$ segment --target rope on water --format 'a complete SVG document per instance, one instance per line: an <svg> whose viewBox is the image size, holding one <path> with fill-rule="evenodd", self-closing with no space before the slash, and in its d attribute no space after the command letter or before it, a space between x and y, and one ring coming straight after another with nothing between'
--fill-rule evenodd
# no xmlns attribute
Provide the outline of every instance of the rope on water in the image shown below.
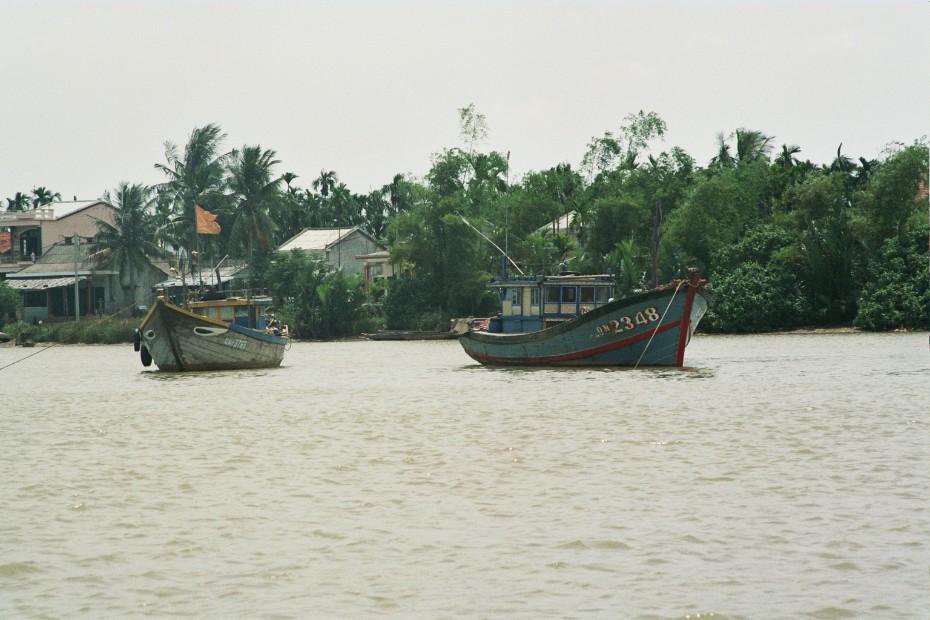
<svg viewBox="0 0 930 620"><path fill-rule="evenodd" d="M678 284L666 308L651 335L639 358L634 366L634 369L638 367L640 363L652 342L654 337L661 326L674 300L682 285L686 284L686 281L682 280Z"/></svg>

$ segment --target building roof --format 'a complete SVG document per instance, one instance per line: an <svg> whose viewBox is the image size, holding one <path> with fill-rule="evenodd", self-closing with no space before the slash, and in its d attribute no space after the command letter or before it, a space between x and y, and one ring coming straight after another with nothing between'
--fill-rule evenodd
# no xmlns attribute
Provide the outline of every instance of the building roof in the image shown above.
<svg viewBox="0 0 930 620"><path fill-rule="evenodd" d="M15 290L41 290L72 285L76 282L73 275L69 277L45 278L19 279L10 279L6 281L10 287ZM78 282L86 280L86 276L78 276Z"/></svg>
<svg viewBox="0 0 930 620"><path fill-rule="evenodd" d="M97 199L95 200L73 201L66 201L51 203L43 207L50 209L54 212L55 219L61 219L79 211L98 204L110 205L103 200Z"/></svg>
<svg viewBox="0 0 930 620"><path fill-rule="evenodd" d="M8 233L0 233L0 254L3 254L7 252L11 249L11 241Z"/></svg>
<svg viewBox="0 0 930 620"><path fill-rule="evenodd" d="M323 252L352 234L356 231L369 238L372 242L377 243L373 236L356 226L349 228L309 228L294 236L277 249L281 252L287 252L293 249L299 249L309 252Z"/></svg>
<svg viewBox="0 0 930 620"><path fill-rule="evenodd" d="M572 225L576 217L576 211L570 211L556 220L554 220L536 230L536 234L555 234L559 233L564 234L569 234Z"/></svg>
<svg viewBox="0 0 930 620"><path fill-rule="evenodd" d="M169 288L182 287L185 283L189 286L193 286L197 285L201 279L203 284L211 285L216 283L214 271L206 266L201 273L193 276L186 275L183 282L180 276L170 278L155 285L158 288ZM242 278L246 275L248 265L244 264L232 265L225 264L220 266L219 273L221 281L225 283L237 277ZM177 271L172 269L176 275Z"/></svg>
<svg viewBox="0 0 930 620"><path fill-rule="evenodd" d="M365 260L376 261L381 260L385 261L389 260L390 256L389 250L379 250L368 254L360 255L354 257L358 260Z"/></svg>
<svg viewBox="0 0 930 620"><path fill-rule="evenodd" d="M76 270L79 274L88 274L92 271L98 274L105 274L118 273L115 271L99 268L90 257L91 253L97 249L94 243L82 242L77 248L79 265L75 266L75 244L59 242L46 249L41 256L37 257L34 263L17 272L8 274L8 279L21 278L45 278L69 275L73 278Z"/></svg>

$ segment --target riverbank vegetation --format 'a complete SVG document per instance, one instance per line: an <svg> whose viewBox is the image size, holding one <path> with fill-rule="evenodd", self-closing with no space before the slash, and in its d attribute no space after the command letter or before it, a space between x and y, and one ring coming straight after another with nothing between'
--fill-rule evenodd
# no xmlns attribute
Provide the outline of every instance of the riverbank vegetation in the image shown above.
<svg viewBox="0 0 930 620"><path fill-rule="evenodd" d="M220 234L200 235L198 257L212 265L228 254L250 257L250 285L272 291L293 335L303 338L335 338L378 329L444 329L452 317L492 315L499 307L485 284L501 271L501 247L525 274L571 271L615 274L620 295L649 285L653 269L654 225L660 223L656 264L659 283L683 276L687 267L697 266L713 285L716 298L700 329L731 333L842 326L879 330L928 327L928 145L925 137L910 144L890 144L877 160L854 156L839 146L831 162L804 160L801 147L745 127L717 136L717 153L710 161L699 163L679 147L662 145L667 125L656 113L638 112L592 140L577 165L565 162L512 179L508 154L483 149L489 133L486 118L471 105L459 110L461 144L438 150L422 179L399 173L378 189L358 195L326 169L302 186L299 174L281 171L275 151L252 144L226 152L222 147L225 137L217 124L195 129L183 151L169 142L163 163L156 164L166 182L152 188L122 184L116 190L123 224L107 232L121 262L155 255L158 248L114 242L120 235L159 240L159 247L185 248L188 257L198 245L194 213L197 205L217 215ZM275 248L305 228L359 226L388 246L400 276L367 291L360 278L330 271L316 256L276 253Z"/></svg>
<svg viewBox="0 0 930 620"><path fill-rule="evenodd" d="M135 330L138 326L138 320L112 317L108 318L94 318L83 318L79 321L69 321L50 323L29 323L22 321L12 322L1 329L18 344L44 342L71 344L111 344L132 342Z"/></svg>

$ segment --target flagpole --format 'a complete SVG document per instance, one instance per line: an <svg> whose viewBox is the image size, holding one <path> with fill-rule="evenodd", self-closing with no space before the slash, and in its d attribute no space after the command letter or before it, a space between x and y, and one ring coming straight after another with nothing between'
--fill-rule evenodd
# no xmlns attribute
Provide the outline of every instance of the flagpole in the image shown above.
<svg viewBox="0 0 930 620"><path fill-rule="evenodd" d="M657 288L658 282L658 258L660 234L660 227L662 219L661 199L657 199L654 217L653 242L652 245L652 289Z"/></svg>

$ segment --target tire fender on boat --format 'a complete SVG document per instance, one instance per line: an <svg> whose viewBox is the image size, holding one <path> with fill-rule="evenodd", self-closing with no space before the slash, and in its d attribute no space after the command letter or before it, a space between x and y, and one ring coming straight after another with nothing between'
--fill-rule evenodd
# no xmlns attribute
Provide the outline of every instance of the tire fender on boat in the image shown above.
<svg viewBox="0 0 930 620"><path fill-rule="evenodd" d="M133 347L134 345L134 351L139 352L140 350L142 336L141 338L141 332L139 328L136 328L134 334Z"/></svg>
<svg viewBox="0 0 930 620"><path fill-rule="evenodd" d="M143 366L147 367L151 366L153 360L151 355L146 346L143 343L140 348L141 348L140 355Z"/></svg>

